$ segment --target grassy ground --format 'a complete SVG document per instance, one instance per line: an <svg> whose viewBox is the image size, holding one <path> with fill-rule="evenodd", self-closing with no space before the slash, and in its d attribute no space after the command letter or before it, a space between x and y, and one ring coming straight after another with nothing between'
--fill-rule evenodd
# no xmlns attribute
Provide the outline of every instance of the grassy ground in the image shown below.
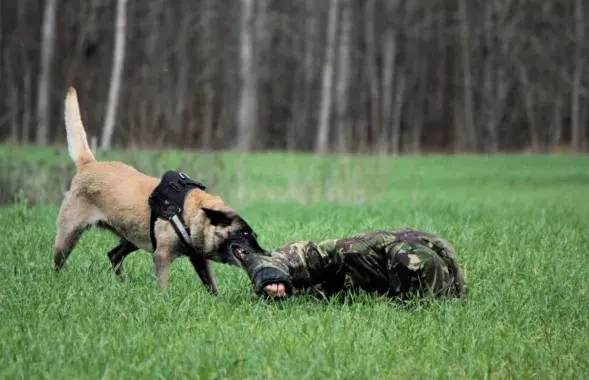
<svg viewBox="0 0 589 380"><path fill-rule="evenodd" d="M272 154L191 156L179 153L112 153L156 175L168 168L180 168L212 185L210 190L226 197L258 231L263 246L276 247L293 240L339 237L364 230L408 225L444 235L457 247L471 291L468 302L437 302L427 306L401 309L368 294L327 302L310 298L292 299L279 304L256 299L244 274L235 268L214 265L222 295L216 300L205 291L186 260L174 262L169 287L161 292L155 285L151 256L137 251L127 261L128 282L121 282L111 274L106 253L116 242L109 234L94 230L86 233L61 274L51 273L52 251L58 205L45 203L59 198L73 168L63 151L4 148L0 150L5 198L25 183L17 204L0 209L2 236L0 275L0 378L21 379L133 378L336 379L448 378L586 378L589 374L589 201L589 159L585 157L540 157L528 156L385 158L314 158L310 156Z"/></svg>

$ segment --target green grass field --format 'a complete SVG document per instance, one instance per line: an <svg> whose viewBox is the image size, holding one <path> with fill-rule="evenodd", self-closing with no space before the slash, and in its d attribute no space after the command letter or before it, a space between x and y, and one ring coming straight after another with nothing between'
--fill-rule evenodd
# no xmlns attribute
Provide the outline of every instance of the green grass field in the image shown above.
<svg viewBox="0 0 589 380"><path fill-rule="evenodd" d="M589 375L589 158L569 156L423 157L316 157L292 154L204 155L170 152L99 154L103 157L122 158L157 176L167 168L181 169L211 185L210 191L224 196L259 233L262 246L277 247L294 240L339 237L370 229L410 226L441 234L454 244L465 269L470 292L467 303L448 301L402 309L374 296L364 294L326 301L310 298L292 299L279 303L256 299L245 274L236 268L214 265L222 296L215 298L208 294L185 259L174 263L168 288L157 289L150 254L138 251L126 260L128 281L120 281L111 273L106 252L115 245L115 238L96 229L86 233L59 276L52 272L52 252L59 198L67 187L73 167L64 151L0 147L4 192L21 189L17 204L0 209L2 236L0 275L0 379L166 379L175 378L286 379L501 378L536 379L583 379Z"/></svg>

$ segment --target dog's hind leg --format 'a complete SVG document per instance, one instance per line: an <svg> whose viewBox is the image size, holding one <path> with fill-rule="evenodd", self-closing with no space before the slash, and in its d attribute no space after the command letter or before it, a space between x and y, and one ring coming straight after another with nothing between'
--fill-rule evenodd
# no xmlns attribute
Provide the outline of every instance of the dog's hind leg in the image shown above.
<svg viewBox="0 0 589 380"><path fill-rule="evenodd" d="M108 257L115 271L116 275L121 276L124 272L124 267L123 263L126 257L131 253L139 249L135 245L125 239L121 239L118 245L108 252Z"/></svg>
<svg viewBox="0 0 589 380"><path fill-rule="evenodd" d="M68 193L60 209L57 226L57 234L54 249L54 268L57 272L63 267L69 256L75 247L84 231L88 226L92 216L90 207L81 199Z"/></svg>
<svg viewBox="0 0 589 380"><path fill-rule="evenodd" d="M196 272L203 283L209 290L214 296L218 295L218 287L215 279L213 273L211 262L203 257L199 256L190 256L190 261Z"/></svg>

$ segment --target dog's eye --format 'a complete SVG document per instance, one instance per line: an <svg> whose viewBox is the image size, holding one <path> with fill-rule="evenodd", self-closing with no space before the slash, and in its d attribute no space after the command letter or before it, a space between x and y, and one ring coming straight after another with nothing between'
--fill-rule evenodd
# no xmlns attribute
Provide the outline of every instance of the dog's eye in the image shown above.
<svg viewBox="0 0 589 380"><path fill-rule="evenodd" d="M257 234L255 232L251 231L242 231L241 234L244 238L249 238L250 236L254 238L255 239L257 239Z"/></svg>

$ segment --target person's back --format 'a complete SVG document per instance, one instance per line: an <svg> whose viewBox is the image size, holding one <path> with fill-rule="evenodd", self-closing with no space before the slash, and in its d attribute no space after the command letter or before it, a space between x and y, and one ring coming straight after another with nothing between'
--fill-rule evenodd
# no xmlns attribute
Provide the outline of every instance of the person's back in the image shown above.
<svg viewBox="0 0 589 380"><path fill-rule="evenodd" d="M409 283L420 280L417 274L421 271L432 261L440 260L439 266L441 279L431 279L443 283L438 286L444 289L440 292L462 294L465 290L463 274L459 266L455 250L446 240L433 234L409 228L398 230L383 230L362 232L347 238L326 240L317 244L318 249L333 260L342 263L339 276L333 274L323 282L322 286L334 291L335 281L343 281L340 286L342 290L361 288L367 291L375 291L379 293L395 296L408 290L404 283ZM454 289L446 289L454 283Z"/></svg>

